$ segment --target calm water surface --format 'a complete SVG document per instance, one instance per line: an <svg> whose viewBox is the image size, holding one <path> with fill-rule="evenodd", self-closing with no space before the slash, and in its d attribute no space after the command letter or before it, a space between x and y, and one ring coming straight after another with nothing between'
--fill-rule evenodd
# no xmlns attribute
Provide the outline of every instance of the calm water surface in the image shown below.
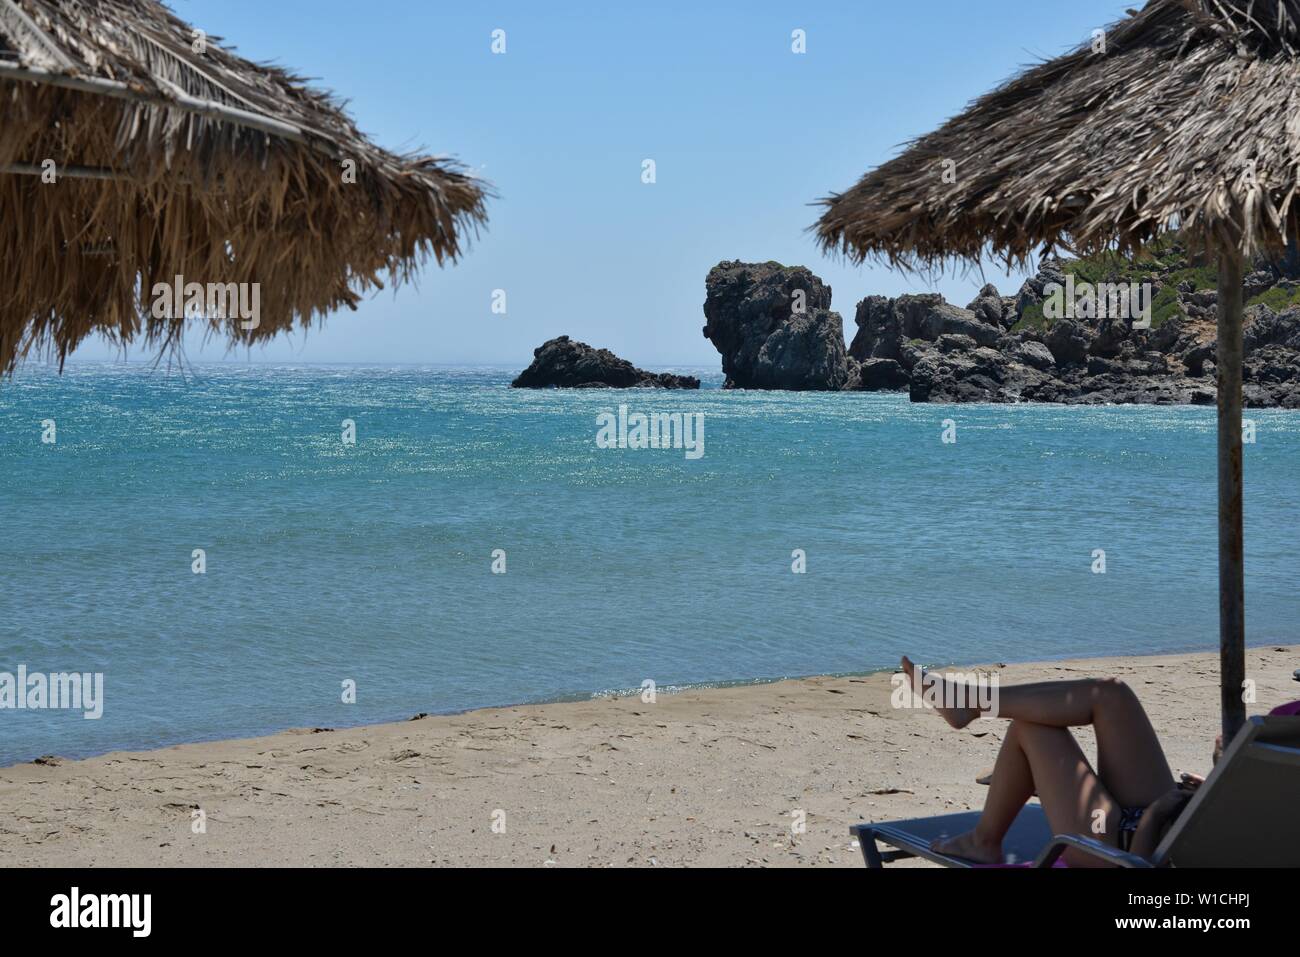
<svg viewBox="0 0 1300 957"><path fill-rule="evenodd" d="M0 766L50 752L71 756L315 725L335 727L487 705L535 701L636 688L647 678L664 687L889 668L903 651L940 663L1213 649L1218 643L1213 409L913 406L902 396L722 392L712 370L701 392L511 391L507 369L209 364L180 377L146 365L76 364L62 374L31 367L0 387L0 670L104 672L105 716L96 722L69 711L0 711ZM1248 641L1257 644L1296 642L1297 478L1300 473L1300 413L1254 411L1259 441L1247 449ZM705 455L596 448L596 417L622 403L634 412L703 412ZM341 442L342 420L356 421L356 445ZM195 548L207 551L206 575L190 570ZM807 553L807 574L791 573L793 550ZM507 574L492 574L493 550L505 550ZM56 421L57 443L41 443L44 419ZM1105 549L1107 574L1092 573L1094 549ZM946 418L956 420L957 443L940 441ZM357 703L341 702L345 679L356 681Z"/></svg>

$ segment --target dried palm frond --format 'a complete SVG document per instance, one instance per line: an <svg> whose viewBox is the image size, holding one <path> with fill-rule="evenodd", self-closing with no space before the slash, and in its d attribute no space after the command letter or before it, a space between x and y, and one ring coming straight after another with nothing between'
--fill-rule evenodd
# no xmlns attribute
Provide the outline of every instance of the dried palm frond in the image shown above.
<svg viewBox="0 0 1300 957"><path fill-rule="evenodd" d="M1084 254L1110 249L1131 253L1164 232L1179 228L1190 244L1242 253L1280 253L1300 226L1300 27L1300 0L1151 0L1142 10L1071 53L1027 70L935 131L914 141L900 156L864 176L853 188L823 200L826 210L814 228L824 250L839 250L858 262L870 257L905 267L935 267L953 259L976 263L989 251L1018 266L1045 248L1065 247Z"/></svg>
<svg viewBox="0 0 1300 957"><path fill-rule="evenodd" d="M367 291L407 279L431 256L440 264L462 255L466 233L485 223L488 187L447 158L393 154L365 139L337 101L279 67L250 63L180 20L156 0L0 0L0 263L0 373L9 373L31 351L52 350L61 360L87 336L97 332L123 345L139 339L153 345L175 342L185 322L183 314L155 316L153 286L176 281L260 286L260 316L254 329L236 317L206 316L211 328L238 344L263 341L295 326L308 326L339 306L353 307Z"/></svg>

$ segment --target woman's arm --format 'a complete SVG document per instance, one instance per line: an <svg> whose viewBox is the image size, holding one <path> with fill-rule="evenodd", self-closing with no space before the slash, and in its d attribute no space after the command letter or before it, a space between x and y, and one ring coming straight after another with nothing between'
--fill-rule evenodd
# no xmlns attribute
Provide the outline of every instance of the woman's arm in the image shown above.
<svg viewBox="0 0 1300 957"><path fill-rule="evenodd" d="M1150 860L1169 825L1176 819L1199 787L1205 783L1205 778L1199 775L1184 773L1181 786L1163 795L1146 810L1135 832L1130 848L1131 853ZM1221 733L1216 739L1212 760L1216 766L1223 755L1223 738Z"/></svg>
<svg viewBox="0 0 1300 957"><path fill-rule="evenodd" d="M1150 860L1167 828L1185 807L1194 792L1180 788L1176 788L1163 795L1148 807L1139 823L1129 850L1133 854Z"/></svg>

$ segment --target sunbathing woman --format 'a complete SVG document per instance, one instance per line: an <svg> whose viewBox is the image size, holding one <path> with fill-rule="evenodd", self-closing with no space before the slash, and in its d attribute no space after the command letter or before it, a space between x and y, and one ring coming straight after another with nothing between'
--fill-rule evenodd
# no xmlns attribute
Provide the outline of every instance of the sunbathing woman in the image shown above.
<svg viewBox="0 0 1300 957"><path fill-rule="evenodd" d="M933 844L938 852L987 864L1003 862L1002 840L1027 800L1037 792L1053 834L1082 834L1148 859L1203 778L1184 774L1184 785L1177 786L1153 727L1134 693L1118 679L1086 679L998 687L995 713L975 707L935 709L955 728L962 729L982 713L1011 720L995 765L983 812L974 830ZM1095 730L1098 768L1092 768L1069 728L1090 725ZM1100 861L1067 849L1065 859L1070 866L1106 866ZM914 664L904 656L901 664L913 688L922 687ZM930 673L924 682L942 681L944 690L956 692L956 685ZM938 697L943 702L976 700L974 694L961 697L955 694Z"/></svg>

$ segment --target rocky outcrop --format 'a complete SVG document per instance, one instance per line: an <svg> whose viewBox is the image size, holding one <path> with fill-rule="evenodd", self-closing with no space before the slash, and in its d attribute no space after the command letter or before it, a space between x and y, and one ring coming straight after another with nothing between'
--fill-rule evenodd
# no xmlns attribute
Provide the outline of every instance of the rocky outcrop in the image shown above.
<svg viewBox="0 0 1300 957"><path fill-rule="evenodd" d="M584 343L572 340L566 335L546 342L535 350L533 363L512 382L512 386L518 388L639 388L698 389L701 382L695 377L653 373L639 369L605 349L596 349Z"/></svg>
<svg viewBox="0 0 1300 957"><path fill-rule="evenodd" d="M1063 319L1052 325L1045 336L1044 342L1058 367L1065 368L1084 365L1091 349L1092 339L1087 328L1073 320Z"/></svg>
<svg viewBox="0 0 1300 957"><path fill-rule="evenodd" d="M860 362L870 358L902 358L902 343L907 339L933 342L946 335L960 335L968 337L977 346L992 347L1003 334L1002 324L984 323L977 313L950 305L939 294L906 295L893 300L878 296L865 298L858 305L855 317L858 330L849 349L849 355Z"/></svg>
<svg viewBox="0 0 1300 957"><path fill-rule="evenodd" d="M1176 239L1161 243L1151 257L1139 262L1111 258L1078 261L1046 260L1014 297L1001 296L994 285L985 285L966 309L949 304L940 295L868 296L855 310L856 333L845 355L840 315L831 311L831 289L804 267L723 262L709 272L704 335L720 350L728 388L870 391L907 391L915 402L1049 402L1075 404L1215 404L1217 392L1215 361L1217 297L1214 272L1197 263ZM1243 293L1252 303L1245 314L1244 398L1248 407L1300 408L1300 278L1284 266L1257 260L1243 282ZM1144 295L1127 310L1111 302L1086 309L1085 276L1111 283L1138 283ZM1061 287L1075 289L1077 309L1058 318L1045 301Z"/></svg>
<svg viewBox="0 0 1300 957"><path fill-rule="evenodd" d="M910 386L910 374L898 360L887 358L869 358L857 364L856 373L846 389L852 391L907 391Z"/></svg>
<svg viewBox="0 0 1300 957"><path fill-rule="evenodd" d="M985 286L967 309L956 308L937 296L867 297L859 303L855 317L858 328L849 357L862 363L892 360L898 365L868 377L859 373L852 386L869 392L897 389L903 380L914 402L1052 402L1072 404L1215 404L1217 391L1215 376L1217 293L1197 286L1208 280L1176 252L1140 277L1159 309L1153 310L1151 329L1135 326L1134 317L1112 314L1045 319L1042 306L1052 284L1065 285L1066 274L1078 266L1049 259L1015 297L1001 297L993 286ZM1278 312L1259 302L1246 310L1245 402L1250 407L1300 408L1300 304ZM1259 267L1245 278L1244 292L1249 299L1278 289L1282 303L1300 299L1300 283Z"/></svg>
<svg viewBox="0 0 1300 957"><path fill-rule="evenodd" d="M733 261L720 263L711 270L706 280L704 336L720 351L726 388L807 391L835 391L847 387L854 373L845 350L842 318L830 310L831 289L804 267L786 267L774 262L755 264Z"/></svg>
<svg viewBox="0 0 1300 957"><path fill-rule="evenodd" d="M997 327L1010 328L1018 320L1017 301L1016 297L1001 297L995 285L986 284L980 291L975 300L966 307L981 323Z"/></svg>

